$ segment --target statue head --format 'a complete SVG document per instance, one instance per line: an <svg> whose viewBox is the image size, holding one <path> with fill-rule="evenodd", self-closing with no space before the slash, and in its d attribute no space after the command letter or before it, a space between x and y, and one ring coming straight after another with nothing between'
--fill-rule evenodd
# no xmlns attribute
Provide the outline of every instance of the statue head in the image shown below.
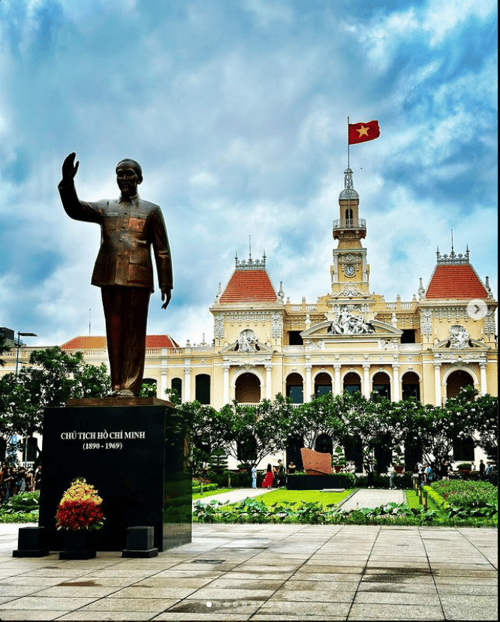
<svg viewBox="0 0 500 622"><path fill-rule="evenodd" d="M118 186L124 195L132 196L137 193L137 186L143 181L142 170L141 166L136 161L129 159L124 159L117 164L116 170Z"/></svg>

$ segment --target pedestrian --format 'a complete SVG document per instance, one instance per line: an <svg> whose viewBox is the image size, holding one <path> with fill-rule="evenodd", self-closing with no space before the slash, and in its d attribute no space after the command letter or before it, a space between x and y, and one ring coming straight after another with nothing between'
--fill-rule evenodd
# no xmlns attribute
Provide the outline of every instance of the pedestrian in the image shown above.
<svg viewBox="0 0 500 622"><path fill-rule="evenodd" d="M262 483L262 487L270 489L272 487L274 478L273 470L271 464L267 464L266 474Z"/></svg>
<svg viewBox="0 0 500 622"><path fill-rule="evenodd" d="M481 479L484 479L485 477L485 473L486 467L483 460L481 458L479 466L479 475Z"/></svg>
<svg viewBox="0 0 500 622"><path fill-rule="evenodd" d="M254 464L251 469L252 484L252 488L254 488L254 490L257 486L257 468L255 464Z"/></svg>
<svg viewBox="0 0 500 622"><path fill-rule="evenodd" d="M432 467L432 463L428 463L425 470L425 480L427 485L431 485L434 479L434 473Z"/></svg>
<svg viewBox="0 0 500 622"><path fill-rule="evenodd" d="M395 473L396 472L394 467L391 462L388 467L389 481L389 489L393 489L396 488L393 482L394 477Z"/></svg>
<svg viewBox="0 0 500 622"><path fill-rule="evenodd" d="M370 459L366 461L365 469L367 473L367 487L372 489L374 488L373 484L374 480L374 474L373 461Z"/></svg>
<svg viewBox="0 0 500 622"><path fill-rule="evenodd" d="M276 487L280 487L284 485L285 481L285 469L282 460L278 460L277 478Z"/></svg>

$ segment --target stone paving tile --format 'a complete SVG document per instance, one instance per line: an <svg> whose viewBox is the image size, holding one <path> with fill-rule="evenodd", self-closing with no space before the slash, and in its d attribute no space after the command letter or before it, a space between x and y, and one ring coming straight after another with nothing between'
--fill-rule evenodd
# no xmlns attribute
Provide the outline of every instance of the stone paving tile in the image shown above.
<svg viewBox="0 0 500 622"><path fill-rule="evenodd" d="M434 585L434 580L432 574L425 575L393 574L381 571L377 573L368 573L363 575L362 582L384 584L391 583L406 583L419 585L421 584Z"/></svg>
<svg viewBox="0 0 500 622"><path fill-rule="evenodd" d="M36 593L36 597L46 597L51 598L55 597L68 598L80 597L89 598L101 598L111 594L120 588L116 586L109 587L92 585L88 586L77 586L59 585L42 589Z"/></svg>
<svg viewBox="0 0 500 622"><path fill-rule="evenodd" d="M48 621L58 619L65 613L61 610L57 611L52 611L48 610L44 611L40 610L24 610L21 612L18 610L2 610L0 619L3 621L15 621L19 622L21 620L28 622L28 621L39 622ZM80 615L80 620L82 619Z"/></svg>
<svg viewBox="0 0 500 622"><path fill-rule="evenodd" d="M170 607L165 613L216 615L224 615L228 614L239 615L250 615L258 610L264 604L265 600L253 599L237 599L230 597L220 599L214 599L210 600L202 599L185 600Z"/></svg>
<svg viewBox="0 0 500 622"><path fill-rule="evenodd" d="M38 591L39 590L44 590L46 586L34 586L30 583L25 582L21 585L5 585L0 583L0 598L9 597L20 597L28 595Z"/></svg>
<svg viewBox="0 0 500 622"><path fill-rule="evenodd" d="M263 600L270 598L274 593L274 589L265 589L265 585L264 583L261 589L240 589L234 588L229 590L224 588L214 588L210 587L202 588L190 594L185 601L186 602L192 599L211 601L222 601L226 599L230 599L234 601Z"/></svg>
<svg viewBox="0 0 500 622"><path fill-rule="evenodd" d="M239 589L251 591L264 589L271 590L279 589L284 583L286 579L282 578L266 579L267 580L244 578L243 580L240 578L235 578L232 573L228 576L219 578L211 582L209 586L210 589L224 589L228 590ZM291 581L289 581L284 584L287 585Z"/></svg>
<svg viewBox="0 0 500 622"><path fill-rule="evenodd" d="M320 573L310 572L301 572L299 571L293 575L293 579L310 582L328 582L351 583L359 583L362 577L361 573L357 574L343 573L330 573L324 572Z"/></svg>
<svg viewBox="0 0 500 622"><path fill-rule="evenodd" d="M95 601L79 610L82 615L82 619L93 620L93 612L98 611L102 612L107 611L118 611L131 612L131 619L134 619L135 612L140 612L142 611L154 613L159 613L177 603L179 599L170 598L153 598L149 599L139 598L106 598Z"/></svg>
<svg viewBox="0 0 500 622"><path fill-rule="evenodd" d="M458 605L446 605L443 607L447 620L459 621L461 620L468 621L477 620L482 622L485 621L498 621L498 608L497 603L488 607L476 607L472 608L468 607L465 608Z"/></svg>
<svg viewBox="0 0 500 622"><path fill-rule="evenodd" d="M92 620L92 622L108 621L125 622L129 622L133 619L134 622L140 622L152 619L156 614L152 612L138 611L134 611L132 615L129 611L93 611L90 617L81 610L79 610L67 614L57 618L58 621L73 621L80 622L86 620Z"/></svg>
<svg viewBox="0 0 500 622"><path fill-rule="evenodd" d="M363 572L365 568L365 565L347 566L334 565L311 563L307 562L300 569L301 572L325 573L346 574L359 574Z"/></svg>
<svg viewBox="0 0 500 622"><path fill-rule="evenodd" d="M121 598L130 599L181 599L186 597L196 591L198 588L190 587L139 587L133 586L131 587L126 587L109 595L109 599L123 599Z"/></svg>
<svg viewBox="0 0 500 622"><path fill-rule="evenodd" d="M34 590L39 589L50 586L59 584L61 582L61 578L55 577L36 577L30 576L28 580L25 575L16 575L8 577L0 578L0 586L15 585L19 585L24 586L29 582L29 586L34 586Z"/></svg>
<svg viewBox="0 0 500 622"><path fill-rule="evenodd" d="M359 583L358 594L362 592L372 593L375 592L386 592L403 593L436 594L436 588L432 580L426 583L418 582L395 582L393 581L385 583L365 581Z"/></svg>
<svg viewBox="0 0 500 622"><path fill-rule="evenodd" d="M283 615L294 615L296 620L302 620L306 615L321 616L321 619L328 619L328 616L338 619L345 619L348 614L351 607L351 602L333 602L329 599L325 602L309 600L306 602L295 601L295 602L275 600L270 600L263 604L259 611L259 615L274 615L276 620L281 620Z"/></svg>
<svg viewBox="0 0 500 622"><path fill-rule="evenodd" d="M426 622L437 620L445 620L443 612L440 606L402 605L390 605L378 604L374 605L361 603L353 605L346 620L360 621L373 620L403 620L407 621L416 620L421 620Z"/></svg>
<svg viewBox="0 0 500 622"><path fill-rule="evenodd" d="M318 589L314 591L308 590L290 590L280 589L270 598L268 602L282 601L291 602L311 602L352 603L356 594L356 587L354 584L352 588L330 590L326 589Z"/></svg>
<svg viewBox="0 0 500 622"><path fill-rule="evenodd" d="M132 587L143 588L190 588L197 589L202 587L209 583L213 584L214 578L210 577L203 577L197 578L187 577L183 578L165 577L160 577L154 576L134 584Z"/></svg>
<svg viewBox="0 0 500 622"><path fill-rule="evenodd" d="M425 593L393 592L372 591L370 592L358 592L354 600L354 604L390 604L403 605L440 606L440 600L436 592L433 593L429 591Z"/></svg>
<svg viewBox="0 0 500 622"><path fill-rule="evenodd" d="M68 612L77 608L87 605L96 599L91 597L85 598L51 598L49 597L43 598L36 596L26 596L0 605L0 620L5 609L12 610L62 610Z"/></svg>
<svg viewBox="0 0 500 622"><path fill-rule="evenodd" d="M457 583L447 584L438 583L436 587L440 595L450 595L454 594L461 595L475 595L498 596L498 582L488 584L478 585L475 581L472 585L470 583L455 584Z"/></svg>
<svg viewBox="0 0 500 622"><path fill-rule="evenodd" d="M251 613L226 613L222 612L216 613L204 613L204 614L173 612L168 611L160 614L152 619L159 622L162 621L178 620L180 621L184 620L189 622L198 620L207 621L211 620L224 622L227 621L243 622L250 619Z"/></svg>

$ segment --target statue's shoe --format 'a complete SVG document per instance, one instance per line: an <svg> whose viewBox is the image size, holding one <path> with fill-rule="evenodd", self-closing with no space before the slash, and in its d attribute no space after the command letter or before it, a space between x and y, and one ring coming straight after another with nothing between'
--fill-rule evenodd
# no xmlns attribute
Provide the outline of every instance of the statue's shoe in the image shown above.
<svg viewBox="0 0 500 622"><path fill-rule="evenodd" d="M118 397L136 397L136 394L130 390L126 389L121 389L123 390L119 390L116 395Z"/></svg>

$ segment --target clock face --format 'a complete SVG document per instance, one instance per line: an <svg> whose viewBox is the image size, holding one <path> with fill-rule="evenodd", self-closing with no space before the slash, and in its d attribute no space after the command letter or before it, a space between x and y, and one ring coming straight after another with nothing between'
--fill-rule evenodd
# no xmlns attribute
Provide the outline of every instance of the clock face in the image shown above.
<svg viewBox="0 0 500 622"><path fill-rule="evenodd" d="M345 270L344 271L346 276L351 277L355 275L355 266L351 264L345 266Z"/></svg>

